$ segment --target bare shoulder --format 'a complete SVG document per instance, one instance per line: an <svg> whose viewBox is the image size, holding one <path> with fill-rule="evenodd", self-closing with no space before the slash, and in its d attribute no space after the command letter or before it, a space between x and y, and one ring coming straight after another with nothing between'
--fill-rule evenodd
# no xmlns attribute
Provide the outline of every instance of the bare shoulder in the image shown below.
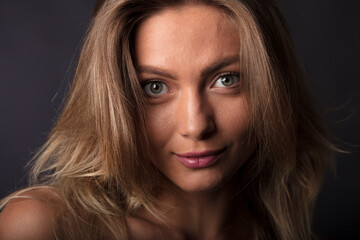
<svg viewBox="0 0 360 240"><path fill-rule="evenodd" d="M0 239L6 240L10 240L14 239L18 240L25 239L33 239L46 240L55 239L54 228L57 215L61 212L59 197L55 191L49 188L45 188L43 189L30 190L20 194L15 198L10 200L0 214Z"/></svg>
<svg viewBox="0 0 360 240"><path fill-rule="evenodd" d="M169 239L176 240L184 240L185 236L179 231L162 226L160 226L144 219L139 218L135 217L127 217L126 221L127 223L128 230L130 237L131 240L165 240Z"/></svg>

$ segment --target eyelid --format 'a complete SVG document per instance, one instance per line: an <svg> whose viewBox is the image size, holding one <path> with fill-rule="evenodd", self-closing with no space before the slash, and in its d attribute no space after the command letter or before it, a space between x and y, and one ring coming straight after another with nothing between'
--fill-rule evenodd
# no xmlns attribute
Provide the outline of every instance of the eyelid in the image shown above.
<svg viewBox="0 0 360 240"><path fill-rule="evenodd" d="M140 82L141 86L145 85L150 82L162 82L162 83L164 82L160 79L156 78L152 78L150 79L143 79L145 80L140 79Z"/></svg>
<svg viewBox="0 0 360 240"><path fill-rule="evenodd" d="M219 74L218 74L215 76L213 81L212 82L211 86L212 88L221 77L230 76L237 76L235 77L239 78L239 82L234 84L235 85L229 87L232 87L237 86L240 82L241 79L240 78L241 74L239 72L233 71L226 71L228 72L223 72Z"/></svg>
<svg viewBox="0 0 360 240"><path fill-rule="evenodd" d="M161 81L163 80L156 78L152 78L154 79L150 79L140 80L140 84L142 88L146 85L150 83L157 82L159 82L167 86L168 85L163 82L165 81Z"/></svg>
<svg viewBox="0 0 360 240"><path fill-rule="evenodd" d="M170 91L170 89L168 85L164 83L165 82L159 79L147 79L149 80L144 80L141 82L140 83L145 95L150 98L157 98L161 97L166 94ZM165 86L165 88L166 92L161 94L153 94L147 93L145 88L148 84L152 84L150 83L159 83Z"/></svg>
<svg viewBox="0 0 360 240"><path fill-rule="evenodd" d="M215 77L216 81L218 78L230 75L234 75L239 77L240 75L240 73L235 71L226 71L228 72L223 72L216 75Z"/></svg>

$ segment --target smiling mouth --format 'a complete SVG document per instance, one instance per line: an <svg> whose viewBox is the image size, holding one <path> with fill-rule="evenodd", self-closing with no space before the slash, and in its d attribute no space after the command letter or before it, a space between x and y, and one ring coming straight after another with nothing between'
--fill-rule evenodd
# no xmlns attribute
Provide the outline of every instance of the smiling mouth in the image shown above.
<svg viewBox="0 0 360 240"><path fill-rule="evenodd" d="M210 167L211 166L218 162L224 152L225 152L226 148L225 146L224 148L216 150L211 150L199 152L189 152L182 154L178 154L174 153L174 154L179 161L181 163L185 166L193 169Z"/></svg>

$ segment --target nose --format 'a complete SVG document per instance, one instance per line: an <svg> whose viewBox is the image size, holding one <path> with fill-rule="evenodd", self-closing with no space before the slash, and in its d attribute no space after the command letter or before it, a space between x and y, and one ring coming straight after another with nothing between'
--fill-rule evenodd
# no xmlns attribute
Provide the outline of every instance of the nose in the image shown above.
<svg viewBox="0 0 360 240"><path fill-rule="evenodd" d="M178 131L183 137L190 138L194 140L203 140L210 137L215 131L216 127L213 114L213 110L211 106L205 97L200 92L194 91L189 90L184 92L180 98L178 102L177 111Z"/></svg>

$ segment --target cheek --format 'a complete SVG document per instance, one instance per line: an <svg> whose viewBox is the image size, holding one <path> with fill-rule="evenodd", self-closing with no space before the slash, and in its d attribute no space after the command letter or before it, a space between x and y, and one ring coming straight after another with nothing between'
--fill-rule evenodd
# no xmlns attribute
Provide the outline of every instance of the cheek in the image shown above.
<svg viewBox="0 0 360 240"><path fill-rule="evenodd" d="M156 151L157 150L164 148L171 138L176 129L174 129L175 123L173 117L174 115L170 108L168 108L158 105L154 106L149 106L147 110L146 117L147 121L148 135L150 143Z"/></svg>
<svg viewBox="0 0 360 240"><path fill-rule="evenodd" d="M232 138L232 139L240 137L241 138L245 137L248 133L250 120L250 113L247 102L244 96L235 98L227 99L222 99L222 101L218 101L218 104L214 106L216 106L216 120L217 128L220 134L227 138Z"/></svg>

